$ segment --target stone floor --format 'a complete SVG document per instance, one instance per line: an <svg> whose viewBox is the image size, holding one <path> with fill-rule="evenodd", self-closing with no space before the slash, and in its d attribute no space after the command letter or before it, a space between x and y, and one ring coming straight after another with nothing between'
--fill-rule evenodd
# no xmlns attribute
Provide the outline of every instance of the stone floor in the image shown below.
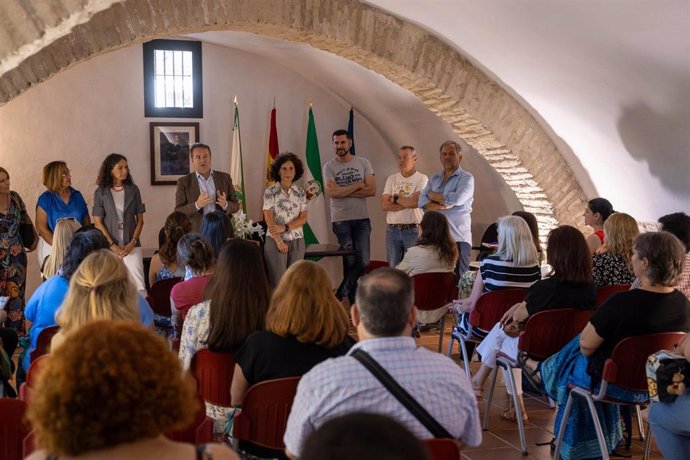
<svg viewBox="0 0 690 460"><path fill-rule="evenodd" d="M555 417L555 409L551 410L545 398L538 398L525 394L525 401L529 419L526 425L526 435L528 456L522 456L520 449L520 444L517 424L503 420L500 416L505 406L505 388L500 379L497 385L497 392L493 399L490 410L489 429L483 433L483 442L479 447L465 448L462 452L462 460L474 460L497 459L503 460L536 459L552 459L549 446L536 446L537 443L548 442L553 438L553 424ZM439 331L434 330L427 332L422 332L416 343L433 351L437 351ZM631 454L633 459L642 459L644 446L635 428L635 436L631 450L625 454ZM442 348L444 354L447 350L452 320L452 316L448 315L446 319L446 328ZM649 459L663 459L652 440L652 450ZM451 357L456 363L460 363L457 343L454 347ZM471 367L473 372L479 367L479 362L473 361ZM481 417L484 412L484 404L481 400L479 407ZM487 381L487 391L489 386Z"/></svg>

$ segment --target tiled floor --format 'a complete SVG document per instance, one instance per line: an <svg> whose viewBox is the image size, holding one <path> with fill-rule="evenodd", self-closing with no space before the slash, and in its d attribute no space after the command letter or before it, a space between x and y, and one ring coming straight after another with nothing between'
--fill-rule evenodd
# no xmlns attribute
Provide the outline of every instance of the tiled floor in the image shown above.
<svg viewBox="0 0 690 460"><path fill-rule="evenodd" d="M535 459L552 459L549 446L536 446L537 443L548 442L553 438L553 423L556 411L550 409L545 398L537 398L526 394L525 401L529 419L526 425L526 435L528 456L522 456L520 449L520 444L517 424L503 420L500 416L505 406L505 387L498 378L497 391L490 408L489 429L483 433L483 443L477 448L465 448L462 453L462 459L474 460L498 459L502 460ZM437 351L439 331L423 332L417 343L433 351ZM625 454L631 454L633 458L642 459L644 444L636 435L631 450ZM443 342L443 353L447 350L452 316L446 318L446 329ZM650 459L663 459L653 441ZM460 363L457 345L455 345L451 357L455 362ZM484 401L479 401L480 416L484 415ZM474 372L480 364L473 360L471 367ZM487 392L489 386L487 381Z"/></svg>

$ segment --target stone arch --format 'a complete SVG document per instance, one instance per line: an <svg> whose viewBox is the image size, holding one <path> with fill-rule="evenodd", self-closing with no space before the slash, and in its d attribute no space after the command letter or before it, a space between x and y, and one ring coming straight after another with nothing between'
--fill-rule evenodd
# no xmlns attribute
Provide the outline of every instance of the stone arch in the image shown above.
<svg viewBox="0 0 690 460"><path fill-rule="evenodd" d="M124 0L118 3L101 0L101 11L86 11L89 7L78 6L54 11L59 17L34 19L33 26L51 28L51 34L40 35L30 44L16 46L27 58L3 55L2 60L11 64L0 66L0 105L7 102L32 86L71 66L103 53L156 38L213 30L239 30L304 43L344 57L380 74L416 95L432 112L451 125L458 136L483 156L500 174L526 209L536 214L543 231L561 222L576 222L586 201L584 193L557 147L537 121L517 100L450 46L417 26L354 0L293 0L282 2L251 0L202 0L196 3L185 0ZM32 11L36 16L49 13Z"/></svg>

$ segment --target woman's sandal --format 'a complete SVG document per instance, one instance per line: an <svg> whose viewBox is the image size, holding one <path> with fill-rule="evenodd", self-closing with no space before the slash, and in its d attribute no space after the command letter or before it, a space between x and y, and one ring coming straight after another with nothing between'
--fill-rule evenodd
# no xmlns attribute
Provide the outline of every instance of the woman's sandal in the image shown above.
<svg viewBox="0 0 690 460"><path fill-rule="evenodd" d="M540 372L538 367L539 363L530 359L526 359L522 364L521 368L526 379L537 389L541 389L542 382Z"/></svg>
<svg viewBox="0 0 690 460"><path fill-rule="evenodd" d="M513 422L517 422L516 412L512 406L510 406L503 411L501 415L501 418L508 421ZM528 418L527 414L522 414L523 422L527 422Z"/></svg>

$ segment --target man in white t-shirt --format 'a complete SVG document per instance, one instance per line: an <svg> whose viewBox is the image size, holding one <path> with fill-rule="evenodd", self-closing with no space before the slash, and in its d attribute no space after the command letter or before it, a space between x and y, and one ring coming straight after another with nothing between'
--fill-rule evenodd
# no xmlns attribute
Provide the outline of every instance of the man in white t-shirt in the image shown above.
<svg viewBox="0 0 690 460"><path fill-rule="evenodd" d="M387 211L386 245L387 253L387 260L390 267L395 267L403 258L407 249L415 245L418 238L418 227L422 219L423 211L418 205L419 196L429 180L427 176L415 170L416 154L414 147L407 145L401 147L398 156L398 164L400 172L391 175L387 178L380 204L383 211Z"/></svg>

